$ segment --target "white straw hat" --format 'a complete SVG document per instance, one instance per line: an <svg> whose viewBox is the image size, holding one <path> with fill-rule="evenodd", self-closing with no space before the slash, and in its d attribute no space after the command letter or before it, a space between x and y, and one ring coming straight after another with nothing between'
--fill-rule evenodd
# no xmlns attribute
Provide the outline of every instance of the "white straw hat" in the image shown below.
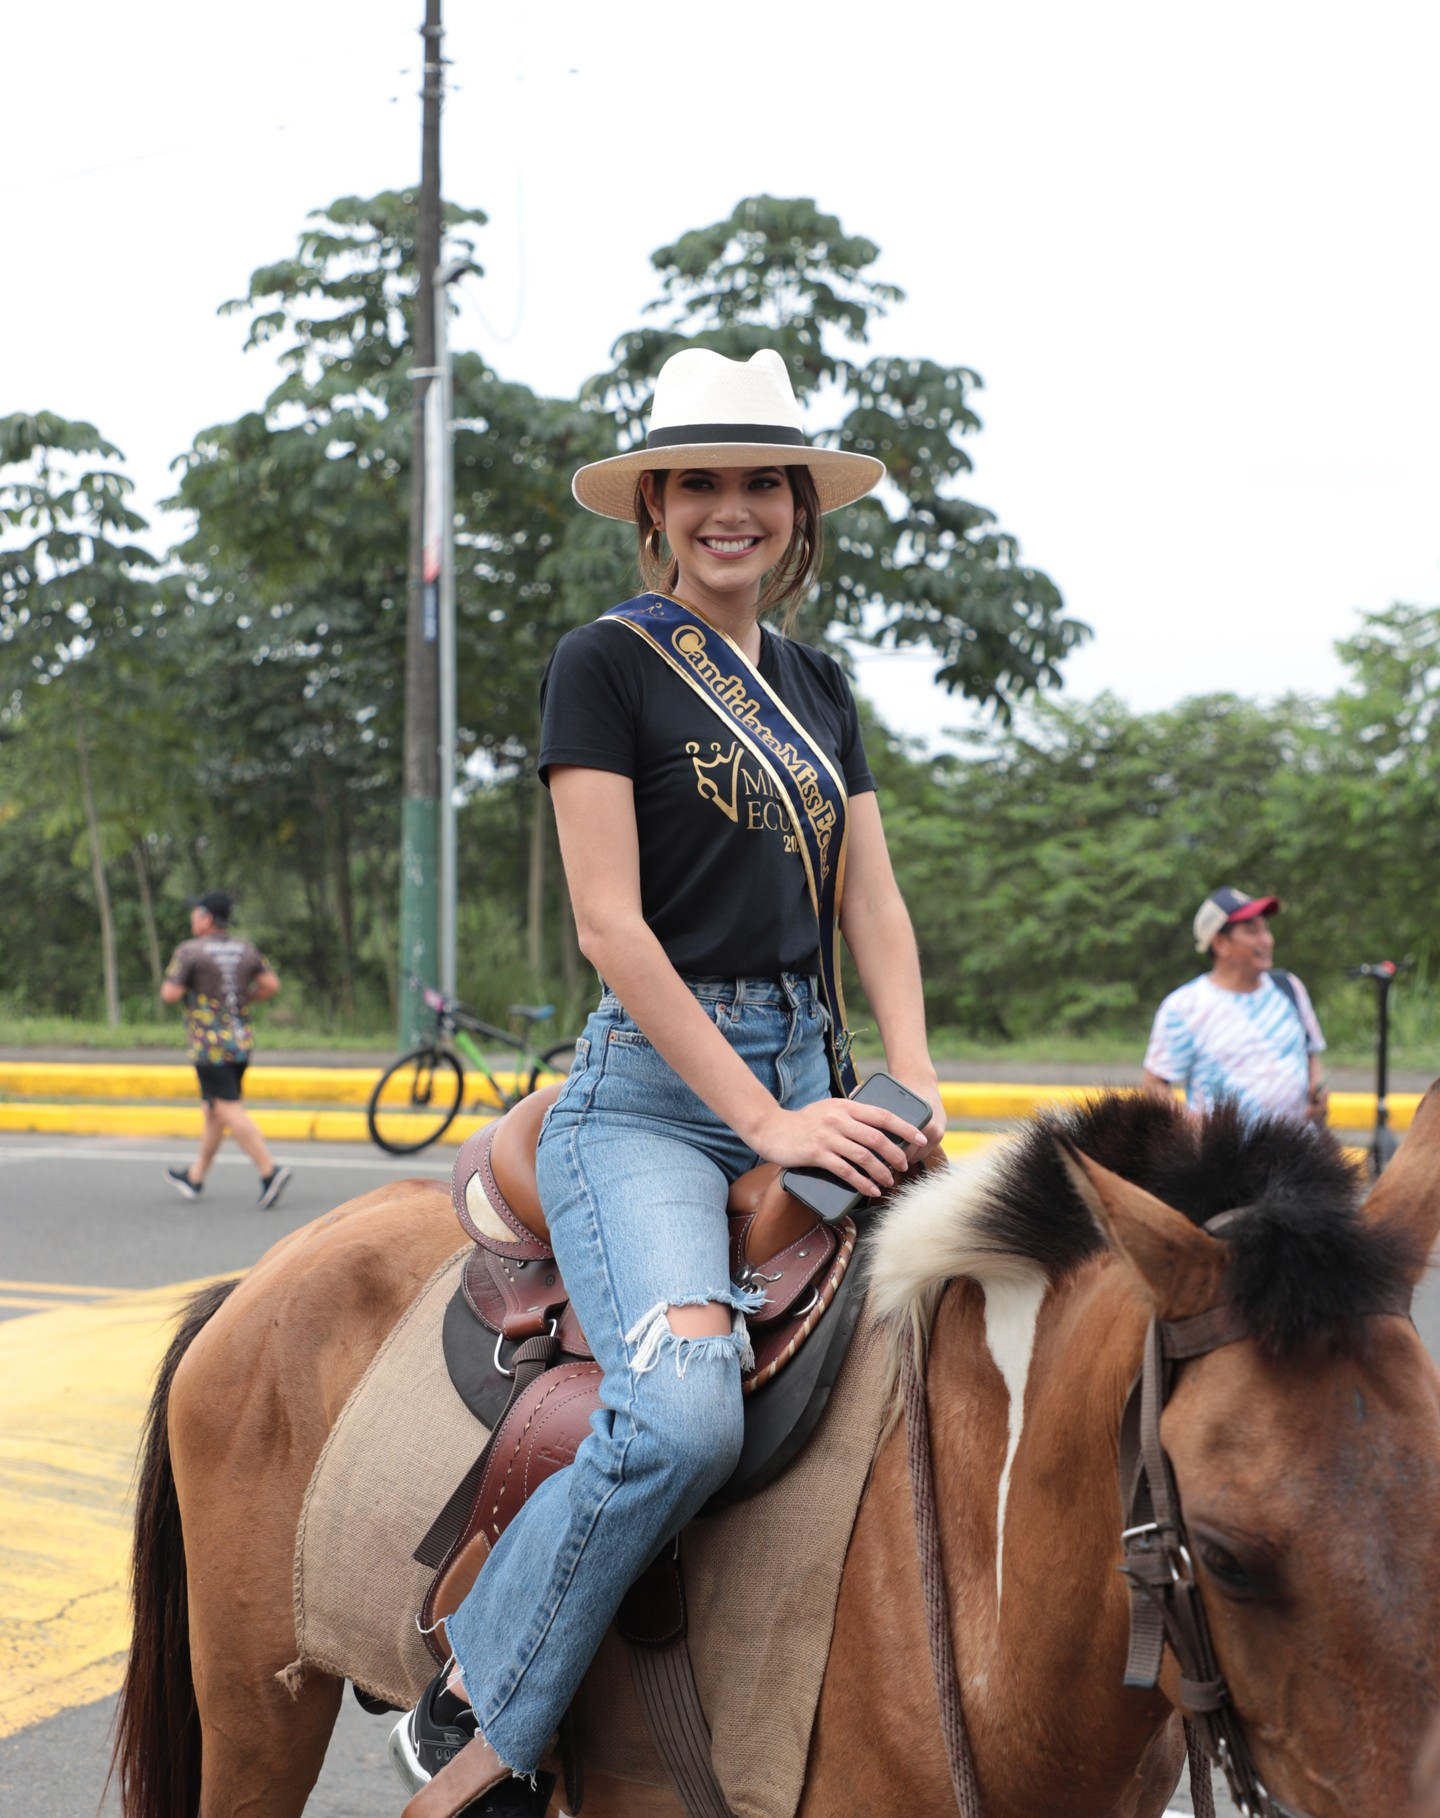
<svg viewBox="0 0 1440 1818"><path fill-rule="evenodd" d="M885 475L884 463L869 455L809 446L804 439L799 408L784 360L774 349L762 349L744 363L698 347L681 350L666 361L657 376L645 446L580 468L571 485L578 502L597 514L633 522L635 487L640 473L648 470L705 467L807 466L815 484L823 514L850 503L872 490Z"/></svg>

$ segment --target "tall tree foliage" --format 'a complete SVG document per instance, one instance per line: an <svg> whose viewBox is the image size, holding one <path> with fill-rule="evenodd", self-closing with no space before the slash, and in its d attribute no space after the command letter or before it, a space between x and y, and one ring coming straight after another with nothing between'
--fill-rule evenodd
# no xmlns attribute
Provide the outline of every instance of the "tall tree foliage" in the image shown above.
<svg viewBox="0 0 1440 1818"><path fill-rule="evenodd" d="M272 352L283 374L260 410L202 432L184 459L175 503L194 514L195 532L179 549L191 583L181 636L208 703L199 758L211 811L204 852L211 873L247 877L277 910L276 954L306 978L320 1004L343 1013L380 986L388 956L358 898L373 896L378 908L393 894L403 710L414 198L389 191L372 199L343 198L307 223L294 257L262 268L225 312L248 316L246 346ZM449 211L450 227L460 232L484 220L472 211Z"/></svg>
<svg viewBox="0 0 1440 1818"><path fill-rule="evenodd" d="M1436 969L1433 908L1439 881L1440 771L1430 730L1440 709L1440 609L1399 606L1367 617L1359 634L1338 646L1351 671L1346 686L1329 701L1289 697L1267 707L1229 695L1192 698L1162 712L1135 715L1116 699L1036 702L965 758L924 759L877 728L871 740L898 874L917 925L932 1022L990 1037L1031 1036L1111 1025L1143 1026L1161 995L1206 966L1189 941L1189 921L1202 896L1221 882L1279 894L1288 908L1279 925L1282 963L1303 973L1322 1007L1337 1005L1363 1029L1370 1007L1342 984L1345 964L1411 952L1425 977Z"/></svg>
<svg viewBox="0 0 1440 1818"><path fill-rule="evenodd" d="M128 847L143 852L147 823L165 783L142 757L169 719L160 670L152 660L162 605L154 559L137 540L147 523L130 505L131 484L117 464L123 457L92 425L45 412L0 418L0 781L7 820L23 819L36 836L72 838L72 853L90 874L95 920L91 946L98 954L106 1014L112 1025L120 1019L120 964L108 865Z"/></svg>
<svg viewBox="0 0 1440 1818"><path fill-rule="evenodd" d="M1398 604L1364 618L1360 631L1336 646L1350 673L1345 688L1310 714L1297 745L1296 764L1278 779L1271 813L1276 824L1277 854L1299 877L1333 880L1326 918L1334 950L1352 959L1384 957L1372 948L1412 952L1426 965L1439 955L1433 924L1440 877L1440 763L1440 609Z"/></svg>
<svg viewBox="0 0 1440 1818"><path fill-rule="evenodd" d="M393 987L395 832L402 755L414 201L408 191L344 199L310 220L294 258L261 269L229 311L249 315L247 346L275 350L284 374L261 410L202 433L187 456L176 502L195 513L196 531L179 552L191 567L191 599L184 631L214 703L204 731L215 821L211 862L249 851L286 916L275 949L308 978L321 1001L343 1013ZM610 448L601 426L577 409L501 379L475 354L454 359L455 474L460 760L524 786L536 740L538 668L561 629L604 604L567 489L572 468ZM447 206L450 249L470 258L483 214ZM532 826L520 877L529 878L548 835L537 798L527 798ZM468 886L507 894L515 879L484 874L470 849Z"/></svg>
<svg viewBox="0 0 1440 1818"><path fill-rule="evenodd" d="M937 658L936 680L1006 715L1031 691L1058 684L1060 663L1088 629L1064 614L1060 593L1048 576L1022 563L1016 538L999 529L991 512L956 495L955 484L973 465L962 441L981 427L971 400L981 381L973 371L919 356L864 356L874 323L905 293L869 275L880 249L807 200L758 196L742 201L726 220L686 234L653 255L662 293L646 309L653 321L618 338L612 370L591 381L586 394L591 406L612 416L623 441L638 440L655 374L679 346L698 342L738 360L774 346L787 360L798 397L812 409L820 442L880 457L888 468L887 486L829 519L832 553L817 605L806 618L812 632L832 623L877 644L930 646Z"/></svg>
<svg viewBox="0 0 1440 1818"><path fill-rule="evenodd" d="M1270 878L1274 836L1265 811L1269 783L1289 761L1296 735L1293 718L1229 696L1199 697L1161 714L1134 715L1112 696L1089 703L1038 702L1011 728L998 730L981 755L934 767L931 800L886 813L901 882L916 915L935 1020L994 1036L1131 1021L1183 975L1185 919L1205 893L1218 882Z"/></svg>

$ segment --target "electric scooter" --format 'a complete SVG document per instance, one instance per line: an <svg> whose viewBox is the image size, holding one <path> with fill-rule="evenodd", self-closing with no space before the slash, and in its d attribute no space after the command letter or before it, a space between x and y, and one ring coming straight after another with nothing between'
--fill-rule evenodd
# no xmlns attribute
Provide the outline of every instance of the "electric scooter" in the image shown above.
<svg viewBox="0 0 1440 1818"><path fill-rule="evenodd" d="M1397 974L1411 965L1412 961L1407 958L1399 962L1388 960L1346 968L1346 977L1373 979L1377 992L1377 1056L1376 1123L1372 1144L1368 1152L1368 1170L1372 1178L1378 1178L1396 1151L1398 1139L1389 1126L1388 1107L1388 997Z"/></svg>

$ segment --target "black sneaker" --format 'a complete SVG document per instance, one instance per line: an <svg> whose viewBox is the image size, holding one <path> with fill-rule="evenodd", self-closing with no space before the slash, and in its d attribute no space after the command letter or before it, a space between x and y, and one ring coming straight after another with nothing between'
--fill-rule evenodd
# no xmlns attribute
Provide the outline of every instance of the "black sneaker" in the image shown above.
<svg viewBox="0 0 1440 1818"><path fill-rule="evenodd" d="M429 1782L477 1733L476 1719L468 1703L445 1690L449 1668L436 1675L413 1710L400 1716L391 1733L388 1748L390 1760L411 1794ZM539 1773L533 1788L528 1778L512 1776L466 1808L466 1818L542 1818L556 1782L553 1774Z"/></svg>
<svg viewBox="0 0 1440 1818"><path fill-rule="evenodd" d="M203 1184L192 1181L187 1168L166 1168L165 1177L176 1190L187 1200L194 1201L199 1198L203 1189Z"/></svg>
<svg viewBox="0 0 1440 1818"><path fill-rule="evenodd" d="M285 1166L277 1166L269 1176L262 1179L258 1204L263 1209L269 1209L277 1204L286 1186L292 1177L292 1170Z"/></svg>
<svg viewBox="0 0 1440 1818"><path fill-rule="evenodd" d="M448 1668L433 1678L413 1710L402 1714L392 1730L388 1746L390 1759L407 1788L414 1793L442 1769L476 1734L477 1723L470 1705L445 1689Z"/></svg>

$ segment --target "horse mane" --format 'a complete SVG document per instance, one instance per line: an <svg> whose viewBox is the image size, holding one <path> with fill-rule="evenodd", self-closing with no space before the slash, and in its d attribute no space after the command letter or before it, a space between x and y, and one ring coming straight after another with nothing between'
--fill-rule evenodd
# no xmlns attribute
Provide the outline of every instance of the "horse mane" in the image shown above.
<svg viewBox="0 0 1440 1818"><path fill-rule="evenodd" d="M1144 1094L1109 1092L1070 1108L1048 1109L970 1166L936 1173L899 1193L878 1234L871 1272L879 1312L927 1332L946 1281L961 1274L989 1285L1023 1276L1056 1283L1106 1248L1105 1240L1068 1179L1057 1138L1201 1224L1219 1213L1245 1206L1249 1214L1226 1228L1230 1297L1252 1337L1272 1355L1292 1355L1317 1336L1350 1327L1406 1290L1425 1260L1401 1234L1362 1219L1365 1182L1327 1130L1280 1119L1246 1121L1231 1103L1194 1118L1177 1103Z"/></svg>

